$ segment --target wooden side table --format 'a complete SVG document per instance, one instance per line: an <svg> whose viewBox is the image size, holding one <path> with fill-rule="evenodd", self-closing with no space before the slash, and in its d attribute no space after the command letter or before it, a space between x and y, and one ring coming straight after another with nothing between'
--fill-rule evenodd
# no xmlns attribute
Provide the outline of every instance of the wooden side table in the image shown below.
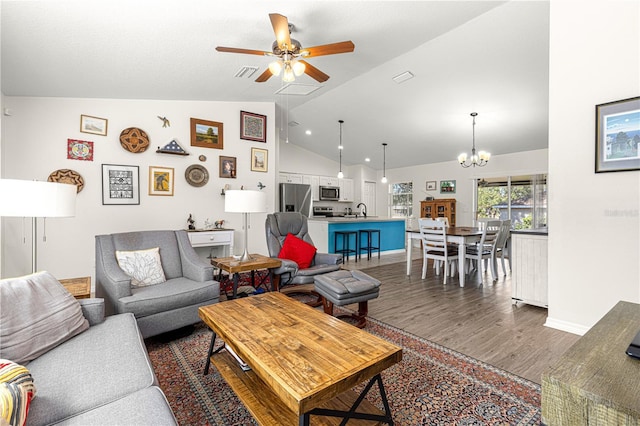
<svg viewBox="0 0 640 426"><path fill-rule="evenodd" d="M86 277L83 277L67 279L62 279L58 281L77 299L90 298L91 288L91 277L90 276Z"/></svg>
<svg viewBox="0 0 640 426"><path fill-rule="evenodd" d="M233 286L232 299L236 297L239 280L239 274L242 272L256 271L262 269L269 269L272 286L272 291L274 282L273 269L280 267L282 262L278 259L258 254L251 254L251 260L242 262L232 256L232 257L210 259L213 266L229 273L229 275L233 275Z"/></svg>

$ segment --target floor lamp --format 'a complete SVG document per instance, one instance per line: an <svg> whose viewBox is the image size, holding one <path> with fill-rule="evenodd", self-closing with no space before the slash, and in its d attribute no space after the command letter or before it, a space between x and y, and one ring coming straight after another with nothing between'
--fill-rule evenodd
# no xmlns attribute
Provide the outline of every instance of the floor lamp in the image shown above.
<svg viewBox="0 0 640 426"><path fill-rule="evenodd" d="M0 217L30 217L32 221L32 273L37 272L37 218L66 217L71 217L75 215L75 207L77 191L77 185L50 182L4 179L0 179Z"/></svg>
<svg viewBox="0 0 640 426"><path fill-rule="evenodd" d="M250 190L229 190L225 192L225 212L243 213L244 241L244 251L239 260L242 261L252 260L248 252L248 214L253 213L266 212L266 206L267 200L266 193L260 191Z"/></svg>

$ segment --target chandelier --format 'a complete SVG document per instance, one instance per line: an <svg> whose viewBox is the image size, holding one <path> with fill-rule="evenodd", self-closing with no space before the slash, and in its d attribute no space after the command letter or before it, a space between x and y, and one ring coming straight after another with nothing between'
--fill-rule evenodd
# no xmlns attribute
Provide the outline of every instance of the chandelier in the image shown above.
<svg viewBox="0 0 640 426"><path fill-rule="evenodd" d="M470 114L473 118L472 131L472 146L471 157L469 158L466 153L463 153L458 156L458 161L463 168L474 167L478 166L479 167L485 166L488 162L490 158L491 154L485 151L479 151L476 155L475 138L475 127L476 123L475 118L479 113L473 112ZM468 158L470 160L471 161L467 162Z"/></svg>

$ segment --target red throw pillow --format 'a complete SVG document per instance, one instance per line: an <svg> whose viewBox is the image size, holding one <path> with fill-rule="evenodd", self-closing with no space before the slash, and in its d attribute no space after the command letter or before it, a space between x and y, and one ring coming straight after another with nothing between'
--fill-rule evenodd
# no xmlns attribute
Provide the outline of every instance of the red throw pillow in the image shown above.
<svg viewBox="0 0 640 426"><path fill-rule="evenodd" d="M278 255L278 258L292 260L298 264L299 268L304 269L310 266L317 250L314 246L306 242L292 234L290 232L285 239L281 250Z"/></svg>

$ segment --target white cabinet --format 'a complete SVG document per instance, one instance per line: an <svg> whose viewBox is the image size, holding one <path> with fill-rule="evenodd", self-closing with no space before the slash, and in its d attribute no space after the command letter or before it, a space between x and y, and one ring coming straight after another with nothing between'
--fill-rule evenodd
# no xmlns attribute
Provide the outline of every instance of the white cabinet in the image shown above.
<svg viewBox="0 0 640 426"><path fill-rule="evenodd" d="M339 179L336 177L320 176L319 179L319 186L327 186L338 187L339 185Z"/></svg>
<svg viewBox="0 0 640 426"><path fill-rule="evenodd" d="M353 202L354 198L354 188L353 179L344 178L340 180L339 184L340 192L340 202Z"/></svg>
<svg viewBox="0 0 640 426"><path fill-rule="evenodd" d="M548 307L548 285L547 281L548 273L548 238L546 234L526 233L512 232L511 236L512 276L512 297L513 303L522 302L533 305L544 307Z"/></svg>
<svg viewBox="0 0 640 426"><path fill-rule="evenodd" d="M312 190L312 200L315 201L319 201L319 187L320 185L319 180L319 176L313 175L303 175L303 183L306 184L310 185Z"/></svg>
<svg viewBox="0 0 640 426"><path fill-rule="evenodd" d="M303 182L303 176L302 174L290 173L279 173L279 182L282 183L293 183L302 184Z"/></svg>
<svg viewBox="0 0 640 426"><path fill-rule="evenodd" d="M215 257L227 257L233 255L234 235L234 230L226 229L224 230L196 231L187 232L191 244L201 257L208 259Z"/></svg>

